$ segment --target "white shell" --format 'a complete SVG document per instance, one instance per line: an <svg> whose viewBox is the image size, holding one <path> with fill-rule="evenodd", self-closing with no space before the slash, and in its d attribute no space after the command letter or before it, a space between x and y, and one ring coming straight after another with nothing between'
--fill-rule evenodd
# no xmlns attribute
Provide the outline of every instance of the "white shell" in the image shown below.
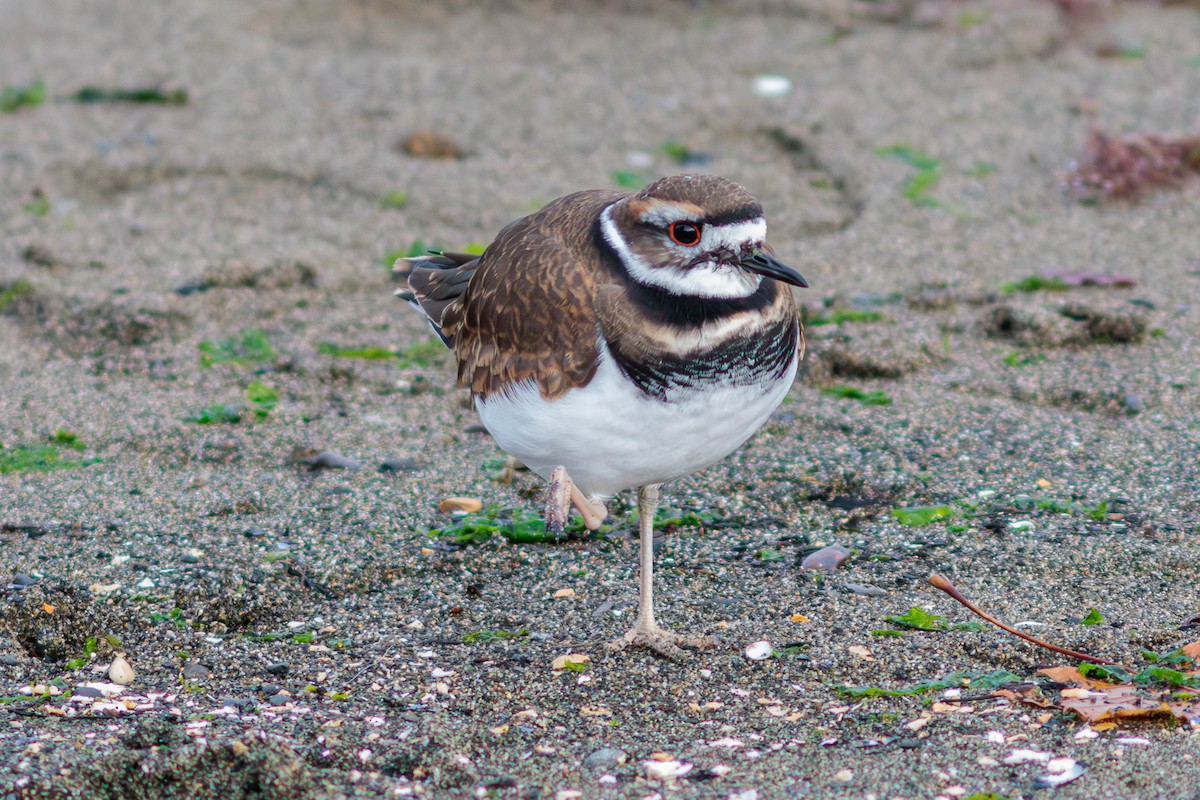
<svg viewBox="0 0 1200 800"><path fill-rule="evenodd" d="M1039 788L1052 788L1060 786L1075 780L1083 775L1086 770L1084 765L1077 762L1073 759L1065 757L1051 760L1047 766L1049 773L1035 778L1034 784Z"/></svg>
<svg viewBox="0 0 1200 800"><path fill-rule="evenodd" d="M756 94L762 97L780 97L788 95L792 90L793 86L791 80L785 76L776 74L761 74L754 77L753 89Z"/></svg>
<svg viewBox="0 0 1200 800"><path fill-rule="evenodd" d="M108 677L114 683L120 685L127 685L133 682L135 678L135 672L132 667L126 659L120 655L115 655L108 669Z"/></svg>
<svg viewBox="0 0 1200 800"><path fill-rule="evenodd" d="M744 654L747 659L754 661L760 661L770 658L773 652L773 646L771 642L766 640L761 640L748 645L745 649Z"/></svg>
<svg viewBox="0 0 1200 800"><path fill-rule="evenodd" d="M683 776L692 770L693 765L674 760L668 761L648 761L644 764L647 780L663 781Z"/></svg>

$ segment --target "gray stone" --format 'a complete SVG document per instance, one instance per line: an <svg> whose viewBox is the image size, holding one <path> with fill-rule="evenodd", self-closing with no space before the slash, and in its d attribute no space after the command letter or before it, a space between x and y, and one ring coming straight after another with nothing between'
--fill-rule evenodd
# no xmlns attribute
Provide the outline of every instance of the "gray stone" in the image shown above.
<svg viewBox="0 0 1200 800"><path fill-rule="evenodd" d="M586 757L583 763L584 768L594 770L609 769L625 763L628 759L628 754L619 749L606 747L598 750Z"/></svg>

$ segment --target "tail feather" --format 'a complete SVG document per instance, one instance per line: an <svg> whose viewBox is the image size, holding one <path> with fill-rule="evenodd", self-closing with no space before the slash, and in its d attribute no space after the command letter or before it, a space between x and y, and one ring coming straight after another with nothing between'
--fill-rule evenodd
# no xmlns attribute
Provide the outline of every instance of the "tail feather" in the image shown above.
<svg viewBox="0 0 1200 800"><path fill-rule="evenodd" d="M394 294L411 305L426 316L433 330L448 347L454 345L444 332L442 326L445 310L463 294L478 265L478 256L473 254L446 252L439 252L428 256L398 259L393 268L393 274L405 279L407 288L398 289Z"/></svg>

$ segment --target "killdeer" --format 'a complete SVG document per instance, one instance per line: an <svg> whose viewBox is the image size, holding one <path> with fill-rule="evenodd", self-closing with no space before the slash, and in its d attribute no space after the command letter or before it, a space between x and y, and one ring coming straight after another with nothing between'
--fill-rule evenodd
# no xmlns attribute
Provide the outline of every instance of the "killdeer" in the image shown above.
<svg viewBox="0 0 1200 800"><path fill-rule="evenodd" d="M802 331L790 286L807 287L801 274L777 260L767 242L763 207L742 187L718 176L682 175L663 178L634 194L592 189L568 195L505 227L480 256L447 252L396 261L396 270L408 283L397 295L415 305L457 357L459 383L469 388L483 423L501 447L548 481L547 527L560 531L574 505L589 529L597 529L608 514L603 501L621 490L637 487L640 537L639 608L634 627L612 646L643 645L669 656L680 655L679 646L704 647L708 639L681 637L659 627L653 612L653 523L662 484L716 463L744 443L766 420L790 389L803 351Z"/></svg>

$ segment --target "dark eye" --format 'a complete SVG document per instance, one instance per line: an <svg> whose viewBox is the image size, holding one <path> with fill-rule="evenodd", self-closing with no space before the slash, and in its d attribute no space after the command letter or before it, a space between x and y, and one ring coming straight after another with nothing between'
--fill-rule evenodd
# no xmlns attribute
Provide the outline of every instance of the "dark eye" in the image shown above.
<svg viewBox="0 0 1200 800"><path fill-rule="evenodd" d="M672 241L678 244L689 247L697 245L701 239L702 226L698 223L686 222L675 222L670 225L668 229L668 233Z"/></svg>

